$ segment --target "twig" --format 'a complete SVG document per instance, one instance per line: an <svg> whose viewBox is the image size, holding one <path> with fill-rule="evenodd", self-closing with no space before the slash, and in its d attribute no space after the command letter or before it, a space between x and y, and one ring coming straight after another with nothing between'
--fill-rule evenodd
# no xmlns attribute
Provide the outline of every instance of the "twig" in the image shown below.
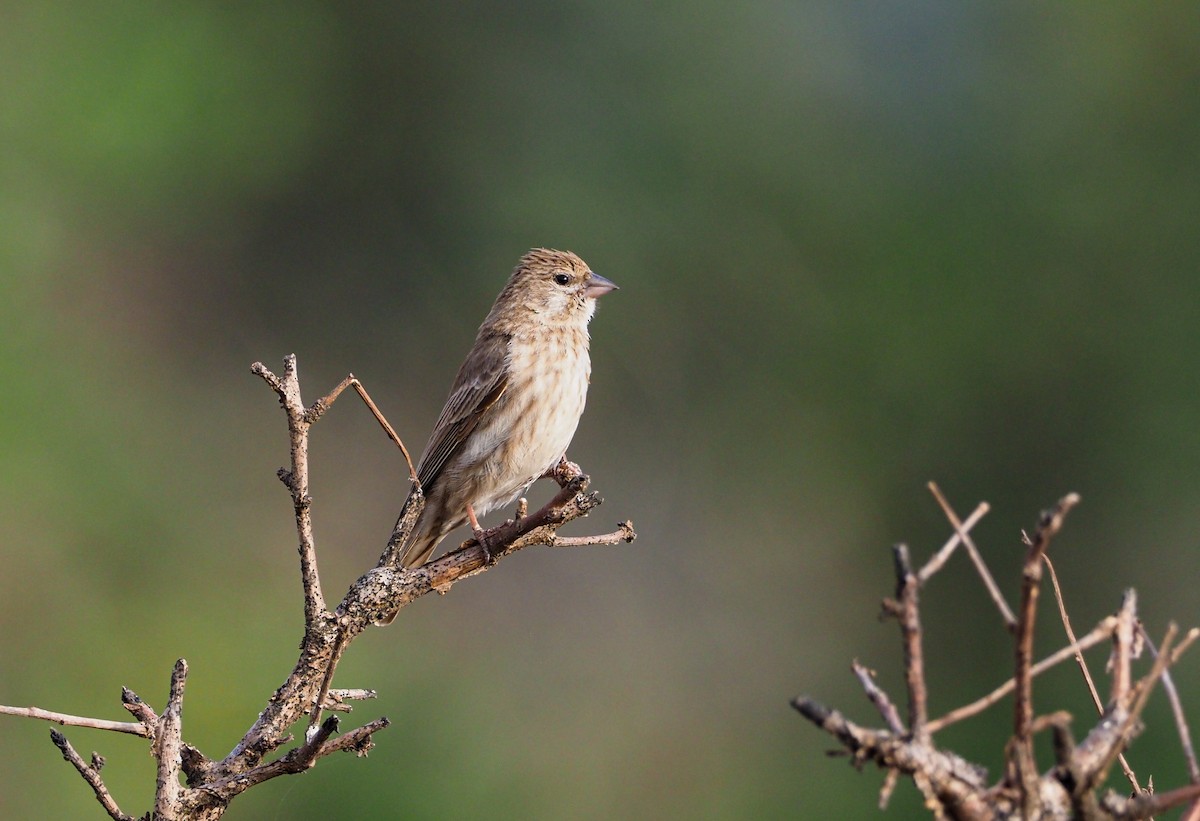
<svg viewBox="0 0 1200 821"><path fill-rule="evenodd" d="M122 687L121 701L123 707L143 725L147 736L153 738L157 732L159 718L152 708L147 704L133 691L126 687Z"/></svg>
<svg viewBox="0 0 1200 821"><path fill-rule="evenodd" d="M1117 616L1118 622L1114 637L1114 644L1110 664L1112 671L1111 682L1110 702L1127 708L1132 695L1132 672L1131 668L1137 611L1136 606L1137 602L1136 593L1133 589L1127 589L1124 595Z"/></svg>
<svg viewBox="0 0 1200 821"><path fill-rule="evenodd" d="M1040 798L1037 792L1038 773L1034 757L1031 727L1033 719L1032 691L1033 637L1042 571L1041 556L1047 551L1050 542L1060 529L1066 515L1080 500L1079 494L1071 493L1061 499L1055 508L1043 513L1033 539L1028 542L1028 549L1023 568L1021 598L1017 627L1014 677L1016 684L1014 703L1014 732L1012 748L1012 759L1022 797L1022 806L1026 817L1034 817L1040 805Z"/></svg>
<svg viewBox="0 0 1200 821"><path fill-rule="evenodd" d="M919 580L912 570L907 547L904 543L893 546L894 565L896 576L896 595L898 602L896 613L901 628L904 651L905 676L908 693L909 711L909 730L915 739L928 738L927 721L927 694L924 672L921 627L919 616Z"/></svg>
<svg viewBox="0 0 1200 821"><path fill-rule="evenodd" d="M179 802L182 789L179 779L179 771L181 766L182 724L182 702L188 669L187 661L179 658L174 667L171 679L168 701L160 719L154 754L158 762L154 812L155 821L175 821L179 816L180 809Z"/></svg>
<svg viewBox="0 0 1200 821"><path fill-rule="evenodd" d="M852 663L852 669L868 697L880 713L888 727L894 733L903 734L905 730L897 709L888 696L877 684L874 677L875 673L855 660Z"/></svg>
<svg viewBox="0 0 1200 821"><path fill-rule="evenodd" d="M356 392L370 411L387 435L400 450L405 460L410 476L410 481L415 485L420 485L409 453L406 447L391 425L378 408L362 384L353 374L349 374L345 379L328 394L315 402L308 411L307 416L310 422L315 422L333 403L347 387L353 387Z"/></svg>
<svg viewBox="0 0 1200 821"><path fill-rule="evenodd" d="M334 688L327 692L324 702L324 709L329 710L349 713L354 708L346 701L373 699L377 697L377 692L373 690L361 689L338 689Z"/></svg>
<svg viewBox="0 0 1200 821"><path fill-rule="evenodd" d="M885 779L879 794L877 805L880 810L886 810L899 779L900 771L895 768L889 768L886 773Z"/></svg>
<svg viewBox="0 0 1200 821"><path fill-rule="evenodd" d="M1103 803L1106 809L1117 819L1143 819L1169 810L1186 802L1200 800L1200 785L1194 784L1161 793L1144 793L1131 798L1111 794L1104 799Z"/></svg>
<svg viewBox="0 0 1200 821"><path fill-rule="evenodd" d="M937 772L938 779L929 785L935 790L935 798L952 810L955 818L968 819L994 818L996 814L989 812L983 797L986 786L986 771L953 754L890 732L864 728L847 719L838 711L806 697L797 697L790 702L794 708L814 724L841 741L850 753L856 766L865 761L871 761L882 767L899 770L909 775L919 772Z"/></svg>
<svg viewBox="0 0 1200 821"><path fill-rule="evenodd" d="M1104 782L1108 771L1118 754L1125 750L1140 727L1140 717L1154 686L1174 658L1169 649L1177 633L1177 627L1170 623L1163 640L1161 653L1155 660L1149 672L1119 698L1114 697L1103 722L1081 746L1083 754L1090 760L1084 768L1091 774L1091 784L1096 785ZM1117 631L1113 634L1118 647L1115 653L1113 678L1119 677L1115 666L1129 663L1129 654L1119 649L1125 638L1119 613ZM1131 601L1132 597L1127 596L1125 602Z"/></svg>
<svg viewBox="0 0 1200 821"><path fill-rule="evenodd" d="M201 786L198 790L218 801L226 803L250 787L279 776L301 772L309 768L322 757L337 752L352 752L359 756L365 756L373 746L372 735L390 725L388 718L378 719L335 738L329 738L338 726L336 716L331 716L322 724L321 731L303 745L279 759Z"/></svg>
<svg viewBox="0 0 1200 821"><path fill-rule="evenodd" d="M545 544L550 547L569 547L592 546L613 545L633 542L636 538L636 533L633 528L631 521L627 520L618 524L618 530L605 534L588 536L568 537L559 536L557 533L551 534L550 539Z"/></svg>
<svg viewBox="0 0 1200 821"><path fill-rule="evenodd" d="M917 574L923 585L944 566L961 541L961 534L957 530L944 544L926 563ZM988 502L981 502L962 524L961 531L968 532L991 510Z"/></svg>
<svg viewBox="0 0 1200 821"><path fill-rule="evenodd" d="M333 679L335 669L344 651L348 636L344 630L339 630L338 635L333 647L332 652L316 696L315 696L306 737L311 737L314 733Z"/></svg>
<svg viewBox="0 0 1200 821"><path fill-rule="evenodd" d="M1116 618L1110 616L1103 620L1080 640L1064 647L1031 667L1030 675L1035 677L1076 654L1104 642L1111 636L1116 627ZM926 725L930 733L935 733L946 727L978 714L1015 690L1017 681L1012 677L987 695L969 704L958 708L937 719L931 721Z"/></svg>
<svg viewBox="0 0 1200 821"><path fill-rule="evenodd" d="M284 375L279 378L258 361L250 369L266 382L278 395L288 420L291 470L280 469L279 476L291 492L299 541L299 550L305 602L304 611L306 626L313 627L327 612L319 577L311 515L312 498L309 493L308 446L308 430L321 413L315 413L311 418L303 403L299 382L296 356L291 354L284 358Z"/></svg>
<svg viewBox="0 0 1200 821"><path fill-rule="evenodd" d="M1196 752L1192 743L1191 736L1178 692L1168 669L1163 672L1162 683L1171 707L1185 757L1190 781L1194 784L1200 784L1200 766L1197 762ZM1137 628L1142 639L1155 657L1159 657L1159 651L1143 626L1139 623ZM1200 628L1191 628L1180 647L1185 647L1200 634Z"/></svg>
<svg viewBox="0 0 1200 821"><path fill-rule="evenodd" d="M1060 617L1069 641L1075 644L1076 638L1069 617L1061 589L1054 566L1048 555L1042 554L1042 560L1048 570ZM1099 693L1082 652L1078 650L1075 654L1075 659L1081 671L1098 714L1104 715L1104 706L1100 699ZM1133 788L1135 793L1140 793L1142 789L1136 775L1125 756L1122 752L1118 757L1122 772Z"/></svg>
<svg viewBox="0 0 1200 821"><path fill-rule="evenodd" d="M120 722L72 715L44 710L37 707L15 707L0 705L0 714L4 714L50 721L61 726L74 726L125 733L149 738L151 734L143 724L130 722Z"/></svg>
<svg viewBox="0 0 1200 821"><path fill-rule="evenodd" d="M115 821L136 821L133 817L122 812L109 792L100 776L98 767L93 765L101 762L95 760L91 766L76 752L64 735L53 729L51 735L52 740L62 753L65 760L72 764L92 789L98 801L108 814Z"/></svg>
<svg viewBox="0 0 1200 821"><path fill-rule="evenodd" d="M928 487L949 521L954 528L991 597L1001 614L1007 628L1012 629L1015 625L1016 619L973 541L968 534L968 528L961 522L936 483L931 481Z"/></svg>
<svg viewBox="0 0 1200 821"><path fill-rule="evenodd" d="M1068 640L1074 645L1076 638L1067 611L1061 589L1054 566L1047 554L1042 554L1042 560L1049 572L1052 587L1060 615ZM1104 707L1095 684L1081 651L1074 656L1081 671L1097 711L1102 714Z"/></svg>

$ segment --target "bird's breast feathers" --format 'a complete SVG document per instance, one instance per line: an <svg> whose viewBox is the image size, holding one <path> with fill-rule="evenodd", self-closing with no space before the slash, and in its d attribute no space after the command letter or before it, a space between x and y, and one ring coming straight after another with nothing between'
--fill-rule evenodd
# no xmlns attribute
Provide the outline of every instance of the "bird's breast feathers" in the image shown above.
<svg viewBox="0 0 1200 821"><path fill-rule="evenodd" d="M557 463L570 443L584 409L590 373L590 363L586 331L554 330L523 337L517 336L510 341L508 369L509 388L504 399L507 403L506 414L511 414L508 441L499 444L515 474L522 474L520 487L524 487Z"/></svg>

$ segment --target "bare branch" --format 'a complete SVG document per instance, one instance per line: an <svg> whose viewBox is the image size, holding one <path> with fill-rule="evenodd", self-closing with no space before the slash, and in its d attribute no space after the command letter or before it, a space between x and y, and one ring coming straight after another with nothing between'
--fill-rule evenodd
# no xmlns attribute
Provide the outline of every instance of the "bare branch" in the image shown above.
<svg viewBox="0 0 1200 821"><path fill-rule="evenodd" d="M1103 801L1103 806L1119 821L1149 818L1190 801L1200 800L1200 785L1194 784L1161 793L1145 793L1130 798L1109 794Z"/></svg>
<svg viewBox="0 0 1200 821"><path fill-rule="evenodd" d="M1078 653L1097 645L1108 639L1113 633L1116 627L1116 617L1107 617L1081 639L1063 648L1031 667L1031 676L1035 677ZM935 733L946 727L982 712L986 709L1014 691L1016 687L1016 680L1011 678L987 695L972 703L956 709L942 717L929 722L927 726L930 733Z"/></svg>
<svg viewBox="0 0 1200 821"><path fill-rule="evenodd" d="M179 780L179 774L182 763L181 755L182 737L182 702L188 667L185 659L179 659L176 663L172 674L168 701L160 719L154 754L158 762L154 814L156 821L173 821L180 817L179 799L183 788Z"/></svg>
<svg viewBox="0 0 1200 821"><path fill-rule="evenodd" d="M61 726L74 726L125 733L149 738L150 733L142 723L120 722L79 716L49 711L36 707L15 707L0 705L0 714L4 714L50 721Z"/></svg>
<svg viewBox="0 0 1200 821"><path fill-rule="evenodd" d="M323 709L349 713L354 708L346 701L373 699L377 697L377 692L373 690L359 689L331 689L326 693Z"/></svg>
<svg viewBox="0 0 1200 821"><path fill-rule="evenodd" d="M264 379L279 397L288 421L291 462L291 470L280 470L279 477L289 489L292 496L299 542L299 551L305 602L304 611L306 625L314 625L327 611L319 579L311 515L312 498L309 493L308 448L307 432L319 414L310 419L301 397L296 358L293 353L284 359L284 375L280 379L258 361L251 366L252 372Z"/></svg>
<svg viewBox="0 0 1200 821"><path fill-rule="evenodd" d="M868 697L878 710L891 731L897 734L903 734L905 730L897 709L885 692L879 687L874 678L875 673L855 660L852 663L852 669Z"/></svg>
<svg viewBox="0 0 1200 821"><path fill-rule="evenodd" d="M917 576L913 573L907 547L904 543L893 546L894 566L896 577L896 595L898 602L894 610L899 622L903 639L905 674L909 704L909 730L916 739L927 738L927 694L924 673L924 662L918 600L920 584Z"/></svg>
<svg viewBox="0 0 1200 821"><path fill-rule="evenodd" d="M1052 587L1062 622L1069 641L1073 644L1076 640L1054 566L1048 555L1042 554L1042 560L1049 572ZM1099 714L1103 715L1104 707L1089 669L1081 651L1075 653L1075 660L1080 668L1090 695ZM1134 771L1122 752L1118 757L1123 773L1136 793L1141 793L1142 789Z"/></svg>
<svg viewBox="0 0 1200 821"><path fill-rule="evenodd" d="M311 767L318 759L335 752L351 752L364 757L373 746L372 735L390 725L389 719L381 718L333 739L329 738L337 728L337 718L331 715L321 726L320 731L304 744L277 760L199 787L197 791L225 803L255 785L279 776L301 772Z"/></svg>
<svg viewBox="0 0 1200 821"><path fill-rule="evenodd" d="M339 630L337 638L334 643L328 663L317 694L314 699L307 734L311 736L314 732L321 715L334 675L335 669L341 658L347 642L347 635L345 631Z"/></svg>
<svg viewBox="0 0 1200 821"><path fill-rule="evenodd" d="M1037 772L1032 743L1032 725L1033 717L1032 690L1033 638L1042 571L1041 556L1046 553L1050 542L1060 529L1066 515L1080 500L1079 494L1071 493L1061 499L1056 507L1042 514L1033 540L1029 541L1023 569L1021 599L1017 624L1016 656L1015 665L1014 732L1011 761L1017 776L1017 786L1021 789L1023 809L1027 817L1034 817L1041 801L1037 792Z"/></svg>
<svg viewBox="0 0 1200 821"><path fill-rule="evenodd" d="M98 801L108 814L115 821L136 821L133 817L126 814L121 811L100 777L98 764L103 760L93 754L94 762L90 765L76 752L64 735L52 729L51 734L52 741L61 751L65 760L72 764L92 789Z"/></svg>
<svg viewBox="0 0 1200 821"><path fill-rule="evenodd" d="M1015 625L1016 619L977 548L968 534L969 528L961 522L935 482L930 481L928 487L951 524L969 556L993 601L999 610L1007 628L1012 629Z"/></svg>
<svg viewBox="0 0 1200 821"><path fill-rule="evenodd" d="M159 718L152 708L147 704L134 692L126 687L122 687L121 701L123 707L139 720L145 729L147 736L153 738L157 731Z"/></svg>
<svg viewBox="0 0 1200 821"><path fill-rule="evenodd" d="M962 540L961 534L957 528L955 533L947 540L941 549L935 553L919 571L918 576L923 585L936 573L943 567ZM968 518L961 523L961 532L968 532L991 510L988 502L980 502Z"/></svg>
<svg viewBox="0 0 1200 821"><path fill-rule="evenodd" d="M414 486L420 485L407 448L393 428L374 402L360 381L353 374L349 374L343 381L325 396L317 400L306 412L306 419L311 423L320 418L348 386L353 388L392 442L397 445L403 456L409 471L410 479Z"/></svg>
<svg viewBox="0 0 1200 821"><path fill-rule="evenodd" d="M840 740L851 754L856 766L868 760L884 768L895 769L910 775L919 772L938 774L938 778L931 781L935 797L953 811L956 819L985 819L995 817L988 811L982 796L986 788L986 771L951 753L939 750L929 745L887 732L864 728L848 720L838 711L805 697L798 697L792 701L792 706L813 723Z"/></svg>
<svg viewBox="0 0 1200 821"><path fill-rule="evenodd" d="M1163 672L1162 683L1171 707L1185 757L1190 781L1194 784L1200 784L1200 765L1198 765L1195 749L1192 743L1190 732L1179 695L1168 669ZM1156 658L1161 654L1143 626L1139 623L1137 627L1143 641ZM1200 633L1200 629L1192 628L1180 646L1185 649ZM1177 654L1180 648L1176 648Z"/></svg>
<svg viewBox="0 0 1200 821"><path fill-rule="evenodd" d="M571 537L563 537L553 533L546 545L550 547L570 547L612 545L633 542L636 538L636 533L633 528L631 521L627 520L618 524L618 530L605 534L591 536Z"/></svg>

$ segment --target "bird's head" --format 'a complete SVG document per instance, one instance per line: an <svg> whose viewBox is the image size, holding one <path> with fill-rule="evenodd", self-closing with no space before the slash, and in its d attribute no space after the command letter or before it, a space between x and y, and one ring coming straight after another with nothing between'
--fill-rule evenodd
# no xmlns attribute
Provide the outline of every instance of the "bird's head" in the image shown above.
<svg viewBox="0 0 1200 821"><path fill-rule="evenodd" d="M501 324L510 319L547 325L586 325L594 313L597 298L617 288L615 284L590 270L586 263L573 253L538 247L522 256L495 304L487 321Z"/></svg>

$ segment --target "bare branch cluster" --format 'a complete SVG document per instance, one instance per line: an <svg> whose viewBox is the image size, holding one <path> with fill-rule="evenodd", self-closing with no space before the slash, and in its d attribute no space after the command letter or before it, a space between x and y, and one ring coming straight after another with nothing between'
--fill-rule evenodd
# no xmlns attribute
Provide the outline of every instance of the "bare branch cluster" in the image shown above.
<svg viewBox="0 0 1200 821"><path fill-rule="evenodd" d="M886 725L876 729L859 726L834 709L804 696L791 702L801 714L839 740L857 767L871 761L887 771L879 806L885 806L901 774L912 778L935 818L973 821L1000 819L1087 819L1091 821L1145 819L1171 808L1186 805L1186 821L1200 821L1200 771L1169 669L1200 634L1195 627L1176 643L1179 629L1170 624L1159 647L1155 647L1138 620L1135 591L1127 590L1117 611L1076 640L1047 551L1079 497L1070 493L1042 515L1032 536L1026 536L1020 601L1016 613L1009 608L968 532L988 510L985 502L965 521L961 522L935 484L929 486L956 533L920 570L914 571L906 545L895 546L896 597L884 601L884 613L899 623L904 652L908 713L906 726L889 696L876 684L872 672L855 660L851 669ZM989 694L931 721L926 712L928 690L923 660L919 602L920 587L941 568L958 545L964 545L1004 623L1014 635L1014 676ZM1159 794L1142 787L1122 755L1141 728L1140 716L1155 685L1161 681L1169 696L1191 776L1191 784ZM1009 695L1013 695L1013 732L1005 750L1005 771L997 783L989 783L985 769L937 746L932 736L946 727L984 711ZM1038 674L1072 657L1081 665L1101 718L1080 742L1071 731L1072 717L1063 711L1037 716L1032 705L1033 681ZM1033 661L1033 638L1044 574L1048 569L1070 643L1039 663ZM1103 642L1111 642L1111 685L1107 703L1101 702L1082 654L1087 649ZM1113 764L1120 760L1133 795L1100 794ZM1040 771L1034 753L1035 734L1050 731L1055 758L1054 766ZM1154 658L1150 669L1135 680L1132 665L1143 645L1151 648Z"/></svg>
<svg viewBox="0 0 1200 821"><path fill-rule="evenodd" d="M339 719L333 714L322 720L324 711L350 712L349 701L374 698L374 690L332 688L336 668L350 642L373 624L388 623L400 609L429 592L446 593L455 582L490 569L498 560L533 544L557 547L616 544L635 540L636 534L628 520L611 533L587 537L561 537L557 532L562 525L586 515L603 502L577 465L563 460L553 474L561 490L543 509L527 517L523 500L516 518L481 533L488 551L474 538L436 561L406 571L400 564L400 550L424 505L407 450L353 374L309 407L302 402L295 355L286 356L282 377L256 362L251 368L278 396L288 421L291 466L277 473L292 497L298 536L305 625L299 657L291 673L268 700L258 718L226 757L214 760L183 740L182 707L188 665L180 658L172 673L166 706L161 715L129 689L123 689L122 704L136 721L116 722L42 710L0 706L0 713L47 720L59 724L128 733L148 738L157 767L154 809L141 817L147 821L211 821L221 818L232 799L251 787L278 776L302 772L326 755L345 751L364 757L374 745L373 735L390 724L386 716L339 735ZM329 610L321 588L312 523L308 452L309 430L347 388L355 389L407 461L416 497L398 522L376 566L363 574L350 588L336 608ZM134 817L123 813L99 776L104 760L96 753L86 762L59 731L52 731L52 741L85 780L108 815L118 821L134 821ZM290 729L300 721L308 721L301 743L272 758L295 740Z"/></svg>

